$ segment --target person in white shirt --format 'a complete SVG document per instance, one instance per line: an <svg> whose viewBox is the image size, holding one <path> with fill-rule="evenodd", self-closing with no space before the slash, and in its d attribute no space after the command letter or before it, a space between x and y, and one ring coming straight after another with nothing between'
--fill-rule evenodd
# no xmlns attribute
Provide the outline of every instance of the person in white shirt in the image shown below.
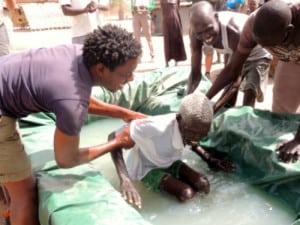
<svg viewBox="0 0 300 225"><path fill-rule="evenodd" d="M153 10L155 6L155 0L131 0L131 10L133 17L132 21L133 29L133 34L137 41L138 40L141 44L141 30L142 30L144 34L147 41L150 53L150 57L152 62L154 59L154 52L151 34L151 29L150 14L151 10Z"/></svg>
<svg viewBox="0 0 300 225"><path fill-rule="evenodd" d="M100 20L99 10L104 10L104 11L108 10L108 6L101 5L97 2L88 0L60 0L61 7L64 15L67 16L72 16L72 43L77 44L82 44L89 33L90 33L100 25L101 18Z"/></svg>
<svg viewBox="0 0 300 225"><path fill-rule="evenodd" d="M17 8L14 0L5 0L5 2L2 0L0 0L0 56L8 54L10 50L10 46L9 37L6 26L4 22L4 3L9 12L10 13ZM14 16L13 14L10 16Z"/></svg>
<svg viewBox="0 0 300 225"><path fill-rule="evenodd" d="M194 93L184 97L180 107L178 113L171 113L162 115L150 116L146 118L134 120L126 126L120 129L120 131L128 130L128 141L134 148L130 151L125 165L121 149L113 150L111 154L120 179L121 190L123 197L140 208L141 206L141 198L130 179L136 180L140 180L149 188L155 191L164 191L174 196L181 202L191 199L197 192L208 194L210 186L207 177L191 168L181 160L183 157L183 151L188 148L192 150L208 163L211 168L217 170L223 170L230 173L234 170L234 166L226 160L219 160L208 155L197 143L208 134L213 117L213 110L210 101L206 98L204 94ZM111 140L118 131L112 133L109 138Z"/></svg>

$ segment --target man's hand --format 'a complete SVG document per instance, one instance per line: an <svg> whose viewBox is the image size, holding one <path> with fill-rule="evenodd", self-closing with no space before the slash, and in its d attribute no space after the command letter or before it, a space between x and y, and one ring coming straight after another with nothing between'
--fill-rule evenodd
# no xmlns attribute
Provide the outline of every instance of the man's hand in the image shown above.
<svg viewBox="0 0 300 225"><path fill-rule="evenodd" d="M276 147L275 151L279 152L278 159L283 162L287 163L291 162L293 163L299 160L300 156L300 143L298 140L294 139L290 141L286 141L281 143Z"/></svg>
<svg viewBox="0 0 300 225"><path fill-rule="evenodd" d="M127 149L132 148L135 144L133 140L131 139L130 134L130 126L128 126L120 132L115 138L116 138L118 143L121 143L122 148Z"/></svg>
<svg viewBox="0 0 300 225"><path fill-rule="evenodd" d="M97 3L96 3L93 1L92 1L86 6L85 11L89 13L92 13L96 11L98 7Z"/></svg>
<svg viewBox="0 0 300 225"><path fill-rule="evenodd" d="M227 160L222 159L218 159L210 156L207 162L208 165L210 169L217 172L220 171L226 172L230 173L235 171L235 167L233 163Z"/></svg>
<svg viewBox="0 0 300 225"><path fill-rule="evenodd" d="M207 164L209 167L211 169L217 172L218 171L229 172L233 172L235 171L235 167L234 164L227 160L221 159L216 158L211 156L207 151L200 146L198 145L192 145L191 148L191 150L201 157Z"/></svg>
<svg viewBox="0 0 300 225"><path fill-rule="evenodd" d="M145 118L148 116L146 115L138 112L132 111L130 111L130 113L123 117L123 120L128 123L129 122L135 119L140 119Z"/></svg>
<svg viewBox="0 0 300 225"><path fill-rule="evenodd" d="M141 198L138 192L135 187L132 183L130 179L124 178L121 182L120 187L122 195L123 198L131 204L133 204L138 208L140 209L142 207Z"/></svg>
<svg viewBox="0 0 300 225"><path fill-rule="evenodd" d="M99 4L98 7L99 10L104 11L108 11L109 9L107 6Z"/></svg>

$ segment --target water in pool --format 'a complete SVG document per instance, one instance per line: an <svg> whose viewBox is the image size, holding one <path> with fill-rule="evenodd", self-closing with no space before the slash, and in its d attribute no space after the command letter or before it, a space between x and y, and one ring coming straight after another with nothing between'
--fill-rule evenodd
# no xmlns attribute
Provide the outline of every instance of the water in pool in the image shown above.
<svg viewBox="0 0 300 225"><path fill-rule="evenodd" d="M208 176L211 186L210 194L205 196L199 195L195 196L192 200L185 203L180 203L174 198L162 193L155 193L147 189L139 182L135 182L137 188L141 195L143 206L140 212L146 220L150 221L154 225L164 225L168 224L177 225L182 225L186 223L190 225L288 225L292 223L296 216L295 212L287 205L275 197L271 196L260 189L242 182L240 178L232 174L217 173L210 171L198 156L191 152L186 152L185 159L188 164L195 169L204 173ZM100 122L97 121L85 127L82 132L81 141L82 146L100 143L106 141L108 133L120 127L124 122L114 119L107 119ZM93 166L99 169L103 175L107 178L116 189L119 190L119 181L113 164L109 154L93 161Z"/></svg>

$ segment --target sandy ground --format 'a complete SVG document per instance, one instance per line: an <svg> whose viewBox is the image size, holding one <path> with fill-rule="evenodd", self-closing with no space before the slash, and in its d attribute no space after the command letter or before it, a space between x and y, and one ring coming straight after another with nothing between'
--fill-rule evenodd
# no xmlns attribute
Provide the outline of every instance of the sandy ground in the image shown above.
<svg viewBox="0 0 300 225"><path fill-rule="evenodd" d="M41 47L46 46L51 46L64 43L70 43L71 37L71 29L64 29L50 30L35 32L16 32L12 30L10 25L8 21L9 34L10 36L12 52L16 52L25 50L31 48ZM153 36L153 42L155 54L155 58L153 62L150 61L149 51L146 40L142 37L143 53L142 62L138 66L136 72L138 74L146 71L150 71L155 69L164 67L165 65L163 47L163 36ZM266 97L264 103L257 103L257 108L264 109L270 109L271 104L270 104L272 85L272 80L270 79L267 89ZM104 19L104 23L113 23L132 31L131 20L127 19L122 21L115 19ZM179 63L179 66L185 66L190 65L190 58L189 39L187 35L184 35L184 40L187 54L188 58L187 60ZM212 69L212 82L215 78L215 77L220 71L224 67L223 63L218 64L213 64ZM7 206L0 199L0 212L3 212ZM238 105L240 105L242 97L242 94L239 94ZM69 23L69 20L64 21L65 25ZM2 225L2 219L0 225Z"/></svg>

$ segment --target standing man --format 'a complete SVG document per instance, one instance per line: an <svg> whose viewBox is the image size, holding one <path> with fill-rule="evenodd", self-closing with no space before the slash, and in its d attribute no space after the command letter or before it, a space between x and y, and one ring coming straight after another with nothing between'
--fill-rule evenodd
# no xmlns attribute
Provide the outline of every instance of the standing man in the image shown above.
<svg viewBox="0 0 300 225"><path fill-rule="evenodd" d="M5 18L4 17L4 2L5 4L5 5L12 18L18 14L12 13L17 9L16 2L13 0L4 0L6 1L0 0L0 56L8 54L10 50L9 51L10 47L9 38L6 26L4 22Z"/></svg>
<svg viewBox="0 0 300 225"><path fill-rule="evenodd" d="M87 147L79 147L80 139L80 131L87 118L88 113L121 118L127 122L133 119L146 117L145 115L117 106L106 104L90 96L93 86L102 86L113 92L123 88L125 84L134 79L133 72L137 65L141 52L141 45L126 30L113 25L108 25L94 31L87 39L84 45L62 45L50 48L40 48L0 57L0 177L0 181L8 192L10 200L11 225L38 225L38 198L35 178L30 163L23 146L17 119L38 112L47 112L54 113L56 117L56 128L54 134L54 153L57 164L62 168L68 168L88 162L116 148L126 145L128 134L121 133L113 139L106 143Z"/></svg>
<svg viewBox="0 0 300 225"><path fill-rule="evenodd" d="M205 75L208 79L212 79L210 75L213 62L214 50L215 49L211 46L207 45L206 46L204 42L203 51L203 52L205 56ZM214 11L222 11L226 10L225 4L226 0L208 0L212 5ZM217 53L217 63L220 63L221 61L221 55L220 51L218 52ZM228 55L224 54L224 61L225 65L227 63Z"/></svg>
<svg viewBox="0 0 300 225"><path fill-rule="evenodd" d="M142 29L148 44L150 55L151 61L155 60L154 59L154 51L152 41L151 32L150 11L154 9L155 5L155 0L131 0L131 9L133 17L133 34L137 41L141 43L141 29Z"/></svg>
<svg viewBox="0 0 300 225"><path fill-rule="evenodd" d="M201 71L202 47L204 43L213 47L218 51L220 50L227 54L231 54L237 50L237 44L246 21L247 21L248 16L245 14L227 11L219 12L214 12L212 5L204 0L193 5L190 12L190 29L191 51L191 63L192 67L190 76L188 80L188 93L193 92L197 87L201 79ZM254 107L256 98L261 102L263 99L262 87L266 85L271 58L272 58L270 54L260 46L256 46L248 57L243 65L242 76L245 80L243 105L246 105ZM235 98L233 98L233 103L235 103Z"/></svg>
<svg viewBox="0 0 300 225"><path fill-rule="evenodd" d="M300 81L299 73L300 69L300 0L271 0L262 5L259 9L250 15L241 34L236 51L233 54L230 62L221 73L207 94L210 99L217 94L223 88L238 78L244 64L253 49L259 44L267 49L274 57L280 59L276 68L274 78L272 111L278 113L291 113L300 114L300 96L298 92ZM294 162L300 159L300 125L293 139L284 143L277 148L279 152L279 160L286 162Z"/></svg>
<svg viewBox="0 0 300 225"><path fill-rule="evenodd" d="M180 5L180 0L160 0L161 7L162 13L163 35L164 41L164 47L165 59L166 67L170 66L169 65L169 61L173 59L176 66L178 61L183 61L187 59L184 43L182 31L182 24L180 15L179 11Z"/></svg>
<svg viewBox="0 0 300 225"><path fill-rule="evenodd" d="M106 6L100 5L97 0L96 1L84 0L60 0L61 7L64 15L67 16L72 16L72 43L82 44L89 33L90 33L100 25L100 19L99 10L105 11L109 9Z"/></svg>
<svg viewBox="0 0 300 225"><path fill-rule="evenodd" d="M3 0L0 0L0 56L5 55L9 53L9 38L8 33L6 27L4 23L4 9Z"/></svg>

